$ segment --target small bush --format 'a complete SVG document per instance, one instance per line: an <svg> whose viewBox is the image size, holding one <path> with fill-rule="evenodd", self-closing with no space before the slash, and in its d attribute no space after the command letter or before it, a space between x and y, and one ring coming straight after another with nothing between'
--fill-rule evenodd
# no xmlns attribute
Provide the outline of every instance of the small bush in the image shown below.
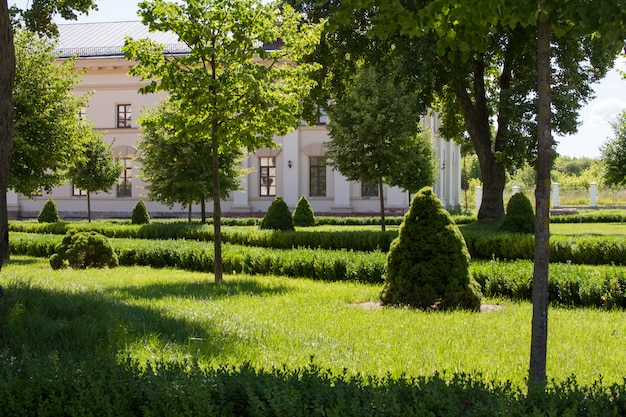
<svg viewBox="0 0 626 417"><path fill-rule="evenodd" d="M308 200L304 195L299 200L293 215L293 220L294 226L305 227L315 226L315 218L313 210Z"/></svg>
<svg viewBox="0 0 626 417"><path fill-rule="evenodd" d="M38 223L56 223L60 221L59 215L55 201L52 199L48 199L42 208L38 216Z"/></svg>
<svg viewBox="0 0 626 417"><path fill-rule="evenodd" d="M260 225L260 229L267 229L287 231L293 231L295 230L292 216L287 205L281 197L277 196L271 204Z"/></svg>
<svg viewBox="0 0 626 417"><path fill-rule="evenodd" d="M384 305L405 305L425 309L435 306L442 309L462 308L476 311L480 309L481 301L480 287L469 273L469 265L470 257L463 237L448 212L444 210L440 202L430 187L425 187L415 195L399 231L399 236L392 242L387 258L385 284L380 298Z"/></svg>
<svg viewBox="0 0 626 417"><path fill-rule="evenodd" d="M53 269L60 269L69 266L75 269L84 269L93 267L98 268L108 267L111 268L118 266L118 257L111 246L107 237L94 232L80 232L70 231L63 239L61 243L55 247L56 253L50 257L50 264Z"/></svg>
<svg viewBox="0 0 626 417"><path fill-rule="evenodd" d="M139 200L133 209L131 216L131 224L150 224L150 217L146 206L143 200Z"/></svg>
<svg viewBox="0 0 626 417"><path fill-rule="evenodd" d="M530 234L534 233L535 219L535 214L531 203L524 193L515 193L510 199L507 205L507 211L505 217L500 225L499 230L503 232L518 233L526 233Z"/></svg>

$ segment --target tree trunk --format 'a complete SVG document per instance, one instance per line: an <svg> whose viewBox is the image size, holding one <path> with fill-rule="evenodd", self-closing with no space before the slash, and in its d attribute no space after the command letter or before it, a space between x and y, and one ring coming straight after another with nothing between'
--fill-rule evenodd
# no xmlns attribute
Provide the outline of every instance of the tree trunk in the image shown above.
<svg viewBox="0 0 626 417"><path fill-rule="evenodd" d="M384 201L383 187L384 187L382 178L379 178L378 184L379 192L380 209L381 215L381 226L382 232L386 232L385 208Z"/></svg>
<svg viewBox="0 0 626 417"><path fill-rule="evenodd" d="M202 224L206 224L206 202L203 198L200 203L201 207L201 222Z"/></svg>
<svg viewBox="0 0 626 417"><path fill-rule="evenodd" d="M7 1L0 0L0 271L5 259L9 259L9 244L8 211L6 194L8 189L8 182L13 141L13 126L14 116L12 94L15 72L15 60L13 34L8 9Z"/></svg>
<svg viewBox="0 0 626 417"><path fill-rule="evenodd" d="M545 22L538 21L538 34L537 38L538 52L538 145L537 182L535 194L536 202L535 245L532 293L533 307L529 379L529 393L543 391L547 381L547 372L548 302L548 272L550 249L549 213L550 195L550 172L552 152L551 125L551 93L550 89L551 77L551 53L550 49L551 35L551 19L547 18Z"/></svg>
<svg viewBox="0 0 626 417"><path fill-rule="evenodd" d="M192 221L192 206L193 204L190 200L188 211L188 223L191 223Z"/></svg>
<svg viewBox="0 0 626 417"><path fill-rule="evenodd" d="M474 80L471 86L463 80L453 83L454 90L464 121L465 128L470 137L480 165L483 183L483 196L478 216L478 222L484 222L499 221L504 215L503 193L506 179L505 174L505 166L497 160L492 143L492 133L490 123L490 113L486 97L487 93L484 80L485 74L485 65L481 58L477 58L473 63ZM499 150L496 142L495 150Z"/></svg>
<svg viewBox="0 0 626 417"><path fill-rule="evenodd" d="M219 164L219 160L218 125L215 121L212 128L212 158L213 192L213 197L214 211L213 215L214 223L214 275L216 283L222 281L223 271L221 245L221 210L220 187Z"/></svg>
<svg viewBox="0 0 626 417"><path fill-rule="evenodd" d="M91 210L90 197L90 193L91 192L87 191L87 197L88 215L88 222L91 222Z"/></svg>

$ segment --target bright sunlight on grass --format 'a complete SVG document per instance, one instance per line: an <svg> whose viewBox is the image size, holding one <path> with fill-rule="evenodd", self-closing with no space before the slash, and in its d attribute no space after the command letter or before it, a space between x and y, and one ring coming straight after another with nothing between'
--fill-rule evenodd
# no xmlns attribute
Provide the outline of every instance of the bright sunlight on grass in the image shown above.
<svg viewBox="0 0 626 417"><path fill-rule="evenodd" d="M178 270L122 267L111 270L52 271L46 260L15 256L2 270L2 281L11 297L5 301L6 320L0 328L0 334L13 351L26 354L74 356L78 359L90 356L130 356L143 362L156 359L179 361L194 357L207 366L249 363L258 368L302 367L311 362L340 373L384 376L405 374L413 376L460 372L482 375L484 379L523 385L527 374L531 316L531 304L504 301L493 311L481 313L457 312L423 312L406 309L379 308L376 303L381 286L348 283L333 283L269 276L226 275L224 284L214 285L211 275ZM605 383L621 382L626 364L626 322L623 311L551 308L548 375L558 381L575 374L579 384L590 384L602 374Z"/></svg>

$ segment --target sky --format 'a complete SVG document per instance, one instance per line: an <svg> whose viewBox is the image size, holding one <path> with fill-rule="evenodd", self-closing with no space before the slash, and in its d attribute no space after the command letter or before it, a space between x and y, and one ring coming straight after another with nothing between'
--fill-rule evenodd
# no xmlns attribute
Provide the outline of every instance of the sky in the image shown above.
<svg viewBox="0 0 626 417"><path fill-rule="evenodd" d="M559 144L557 150L560 155L575 157L587 157L596 158L600 156L600 147L608 139L614 136L610 123L615 122L619 113L626 109L626 82L619 73L618 69L626 73L626 59L621 58L617 63L615 68L599 83L593 86L596 97L580 110L579 117L580 126L577 134L563 137L555 137ZM98 10L90 12L87 16L79 16L78 22L82 23L97 22L131 21L140 20L137 14L137 4L135 0L99 0L98 5ZM30 0L9 0L9 4L14 4L24 8ZM75 21L67 22L57 18L55 23L75 23Z"/></svg>

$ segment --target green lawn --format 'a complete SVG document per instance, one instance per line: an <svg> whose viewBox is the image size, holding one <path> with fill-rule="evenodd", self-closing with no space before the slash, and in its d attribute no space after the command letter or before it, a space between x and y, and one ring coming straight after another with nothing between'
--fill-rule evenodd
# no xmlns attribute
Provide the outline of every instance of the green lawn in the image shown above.
<svg viewBox="0 0 626 417"><path fill-rule="evenodd" d="M226 275L224 284L215 285L210 274L139 267L81 271L52 271L45 259L15 257L1 270L2 283L10 296L1 308L0 349L8 349L17 357L61 355L80 359L93 356L130 356L144 362L157 359L176 361L194 357L207 366L249 363L261 369L284 365L288 368L303 367L312 361L322 367L341 373L385 376L464 372L501 382L508 380L523 387L528 365L531 312L531 304L486 300L500 308L486 313L428 313L406 309L377 308L365 303L377 300L380 286L345 283L331 283L271 276ZM621 382L626 368L626 319L624 311L554 308L550 312L548 377L561 381L574 374L580 384L590 384L602 374L605 383Z"/></svg>

